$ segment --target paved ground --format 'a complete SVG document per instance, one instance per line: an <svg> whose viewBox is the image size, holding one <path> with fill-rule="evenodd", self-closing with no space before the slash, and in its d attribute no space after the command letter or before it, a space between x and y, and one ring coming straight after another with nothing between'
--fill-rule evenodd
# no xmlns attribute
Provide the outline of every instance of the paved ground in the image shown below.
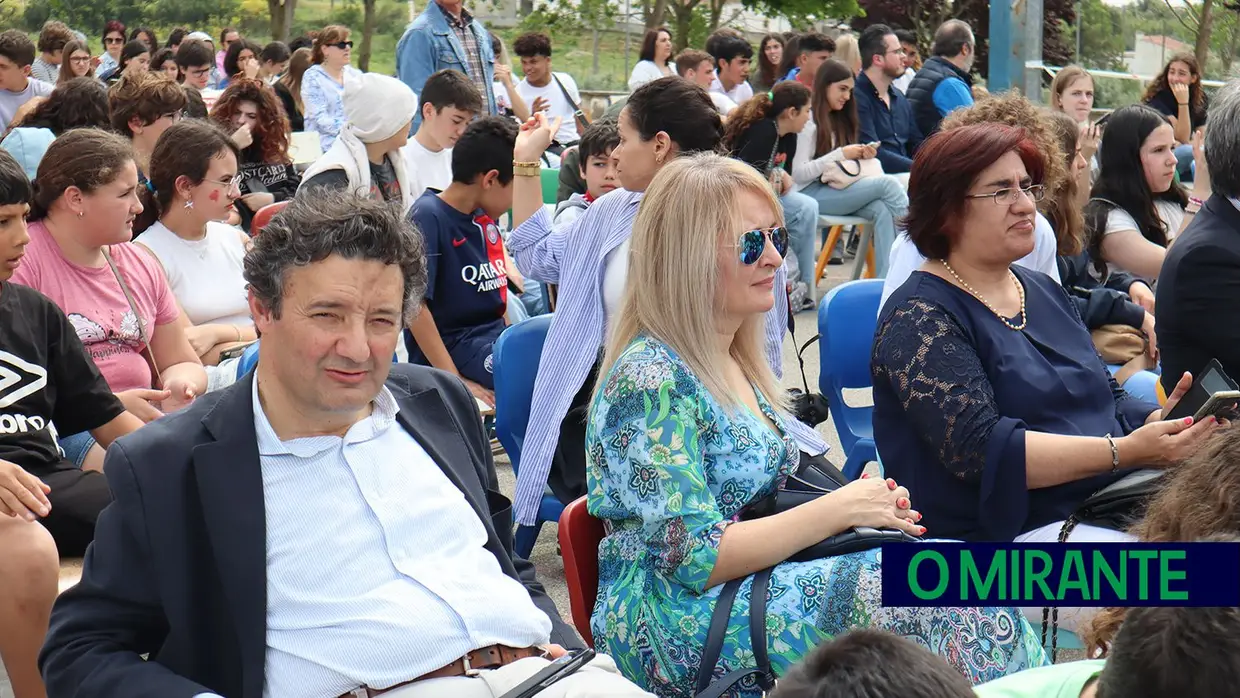
<svg viewBox="0 0 1240 698"><path fill-rule="evenodd" d="M566 620L570 618L570 609L562 561L556 548L556 531L554 525L545 525L532 557L541 579ZM800 378L794 349L790 338L786 338L784 348L785 385L791 387L799 384ZM816 333L816 313L807 310L796 316L797 337L802 344ZM805 371L811 389L816 390L819 371L819 354L816 344L804 353ZM515 487L515 482L511 468L506 457L501 456L496 460L502 490L511 497ZM828 272L820 287L822 293L847 279L852 265L827 267ZM840 453L840 445L833 423L829 420L818 427L835 454ZM14 698L6 676L0 666L0 698ZM842 466L842 458L836 458L837 464Z"/></svg>

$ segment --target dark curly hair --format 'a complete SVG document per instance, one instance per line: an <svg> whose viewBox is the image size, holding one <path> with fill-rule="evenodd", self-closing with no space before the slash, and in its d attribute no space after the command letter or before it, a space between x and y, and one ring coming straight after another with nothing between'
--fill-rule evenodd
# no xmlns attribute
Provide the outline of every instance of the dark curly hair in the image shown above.
<svg viewBox="0 0 1240 698"><path fill-rule="evenodd" d="M78 77L70 80L56 87L46 100L33 109L19 125L23 127L50 129L57 137L70 129L87 128L110 129L109 102L106 88L97 79L90 77Z"/></svg>
<svg viewBox="0 0 1240 698"><path fill-rule="evenodd" d="M282 105L273 89L258 79L235 78L220 96L210 114L211 119L230 132L234 129L233 120L241 102L247 101L256 104L259 116L257 127L252 129L253 145L244 152L245 160L249 161L252 155L258 160L265 163L288 163L289 124Z"/></svg>

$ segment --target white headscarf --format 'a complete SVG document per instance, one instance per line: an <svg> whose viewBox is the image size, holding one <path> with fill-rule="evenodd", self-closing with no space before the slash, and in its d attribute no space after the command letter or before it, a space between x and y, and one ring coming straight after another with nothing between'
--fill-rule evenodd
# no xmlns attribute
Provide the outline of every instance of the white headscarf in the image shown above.
<svg viewBox="0 0 1240 698"><path fill-rule="evenodd" d="M335 169L344 169L351 189L369 191L371 186L370 165L365 144L381 142L408 128L417 107L416 96L410 88L398 79L379 74L346 74L342 98L346 121L332 147L308 169L302 179L303 184L320 172ZM411 192L403 153L398 149L387 153L401 190L403 211L409 211L418 192Z"/></svg>

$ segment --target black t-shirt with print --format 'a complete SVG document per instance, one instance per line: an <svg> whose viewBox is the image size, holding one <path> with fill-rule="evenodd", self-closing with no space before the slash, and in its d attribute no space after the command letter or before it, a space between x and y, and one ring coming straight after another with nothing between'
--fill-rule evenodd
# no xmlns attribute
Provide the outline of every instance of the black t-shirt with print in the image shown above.
<svg viewBox="0 0 1240 698"><path fill-rule="evenodd" d="M34 289L19 284L0 282L0 458L17 464L35 475L65 466L54 435L67 436L97 428L116 418L125 410L86 352L74 329L62 311L49 299Z"/></svg>

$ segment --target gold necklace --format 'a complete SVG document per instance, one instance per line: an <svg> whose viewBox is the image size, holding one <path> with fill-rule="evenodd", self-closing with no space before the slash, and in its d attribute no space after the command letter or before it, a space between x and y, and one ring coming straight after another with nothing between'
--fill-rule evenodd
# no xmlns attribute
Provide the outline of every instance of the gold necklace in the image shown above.
<svg viewBox="0 0 1240 698"><path fill-rule="evenodd" d="M1026 327L1027 319L1025 297L1023 286L1013 272L1009 268L1009 275L1017 289L1020 300L1020 321L1018 325L1010 322L1000 311L959 276L946 260L940 260L941 264L964 289L988 308L999 318L1001 322L1014 331L1021 331Z"/></svg>

